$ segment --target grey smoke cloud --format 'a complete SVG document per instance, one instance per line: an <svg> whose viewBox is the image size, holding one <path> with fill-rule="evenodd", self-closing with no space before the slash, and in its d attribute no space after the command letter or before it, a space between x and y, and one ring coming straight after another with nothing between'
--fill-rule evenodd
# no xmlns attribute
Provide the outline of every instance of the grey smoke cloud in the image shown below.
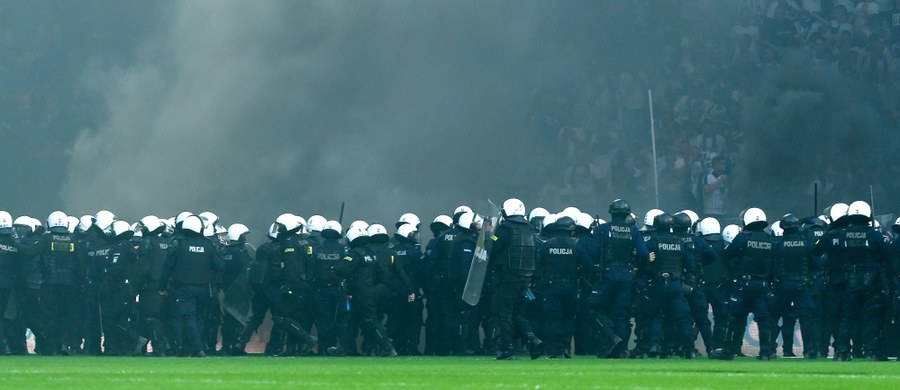
<svg viewBox="0 0 900 390"><path fill-rule="evenodd" d="M547 178L535 178L529 172L546 172L531 156L547 149L531 132L529 121L534 91L540 87L581 79L588 67L603 65L608 52L641 51L639 44L626 39L617 47L596 45L608 36L622 38L619 26L592 25L598 7L587 4L529 2L295 1L189 1L166 3L157 25L137 49L136 62L110 67L97 60L87 76L88 84L104 98L108 116L100 125L80 132L74 144L69 174L63 188L67 208L87 212L108 208L131 220L151 212L165 217L183 210L216 212L227 221L247 221L259 232L280 213L288 210L306 216L317 212L336 219L342 200L348 203L345 222L357 218L390 222L407 210L429 219L465 203L485 210L484 198L522 197L530 209ZM607 4L610 20L628 7Z"/></svg>
<svg viewBox="0 0 900 390"><path fill-rule="evenodd" d="M878 174L886 168L881 158L895 142L890 135L891 128L884 115L878 112L880 104L877 92L867 88L859 81L851 81L837 73L834 68L814 64L795 53L787 52L783 66L770 72L756 97L747 100L743 106L741 126L745 140L739 160L738 173L743 180L736 181L732 193L734 202L745 207L758 206L771 211L770 219L777 218L787 211L810 216L813 211L814 198L813 183L819 182L819 211L834 202L851 202L855 200L870 200L869 185L874 185L876 201L880 200L882 208L875 213L889 212L896 202L886 197L887 193ZM765 186L757 185L763 179Z"/></svg>

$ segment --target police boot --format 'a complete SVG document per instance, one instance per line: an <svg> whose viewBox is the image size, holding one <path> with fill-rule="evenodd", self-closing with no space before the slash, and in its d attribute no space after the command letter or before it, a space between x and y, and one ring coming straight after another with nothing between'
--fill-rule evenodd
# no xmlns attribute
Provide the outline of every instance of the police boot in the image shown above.
<svg viewBox="0 0 900 390"><path fill-rule="evenodd" d="M516 350L515 345L509 344L505 346L495 358L497 360L516 360Z"/></svg>
<svg viewBox="0 0 900 390"><path fill-rule="evenodd" d="M773 334L772 332L773 326L769 319L757 319L757 323L759 331L759 342L760 348L759 359L766 361L771 359L774 352L771 340Z"/></svg>
<svg viewBox="0 0 900 390"><path fill-rule="evenodd" d="M527 342L527 346L531 359L533 360L537 359L544 354L544 345L543 341L536 336L533 332L526 332L525 337Z"/></svg>
<svg viewBox="0 0 900 390"><path fill-rule="evenodd" d="M735 356L730 347L730 346L734 345L734 340L737 336L737 327L733 323L734 321L729 320L725 328L724 338L722 346L716 348L708 354L710 359L725 360L733 360Z"/></svg>
<svg viewBox="0 0 900 390"><path fill-rule="evenodd" d="M309 350L316 345L318 340L316 336L312 336L302 328L299 322L291 318L281 317L281 325L289 334L293 336L303 344L300 348L301 352Z"/></svg>
<svg viewBox="0 0 900 390"><path fill-rule="evenodd" d="M597 358L608 358L612 352L617 349L622 342L622 339L618 336L602 321L599 318L594 321L597 328L597 339L598 343L597 350Z"/></svg>

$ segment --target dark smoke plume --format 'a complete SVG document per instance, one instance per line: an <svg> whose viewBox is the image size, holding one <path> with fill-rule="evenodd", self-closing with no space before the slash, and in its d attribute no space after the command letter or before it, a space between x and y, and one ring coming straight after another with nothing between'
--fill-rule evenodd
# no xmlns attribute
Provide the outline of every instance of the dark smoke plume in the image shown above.
<svg viewBox="0 0 900 390"><path fill-rule="evenodd" d="M530 120L535 92L547 86L580 85L599 69L626 70L655 55L651 30L628 25L634 6L588 2L452 1L328 1L191 1L167 3L157 31L144 39L133 63L111 67L98 60L87 80L104 99L108 116L100 125L84 130L75 141L69 175L63 187L67 208L85 213L108 208L132 220L150 212L166 217L183 210L216 212L227 221L247 221L259 231L282 212L291 211L306 216L316 212L335 219L342 201L348 202L345 223L356 218L391 222L403 212L412 211L427 219L466 203L486 211L484 199L522 198L531 209L541 188L560 170L552 158L535 158L547 152L546 135L535 134Z"/></svg>
<svg viewBox="0 0 900 390"><path fill-rule="evenodd" d="M741 126L745 141L741 148L737 169L739 178L731 192L731 201L744 207L759 206L772 211L773 219L788 211L811 216L814 205L814 182L819 184L819 210L837 201L870 200L869 184L876 185L876 191L882 191L877 173L883 169L879 156L889 149L890 127L878 111L879 103L873 91L863 87L860 82L849 80L830 67L819 66L795 54L789 55L781 67L771 70L757 95L744 103ZM885 205L894 202L881 198Z"/></svg>

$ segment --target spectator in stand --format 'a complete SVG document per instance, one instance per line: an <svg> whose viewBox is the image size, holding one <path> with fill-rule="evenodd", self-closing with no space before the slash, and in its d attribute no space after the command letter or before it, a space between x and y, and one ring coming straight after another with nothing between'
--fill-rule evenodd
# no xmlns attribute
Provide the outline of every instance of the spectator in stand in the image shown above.
<svg viewBox="0 0 900 390"><path fill-rule="evenodd" d="M728 167L726 159L720 156L716 156L712 161L712 171L705 176L702 183L703 201L703 211L705 216L720 219L725 215L727 194L727 178L726 171Z"/></svg>

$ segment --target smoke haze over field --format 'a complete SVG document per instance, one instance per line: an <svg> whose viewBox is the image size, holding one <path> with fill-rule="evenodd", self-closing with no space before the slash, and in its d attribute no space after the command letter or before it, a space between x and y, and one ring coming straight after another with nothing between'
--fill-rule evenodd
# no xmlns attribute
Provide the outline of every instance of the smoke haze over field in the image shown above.
<svg viewBox="0 0 900 390"><path fill-rule="evenodd" d="M543 140L530 132L529 118L535 88L580 80L587 66L621 66L603 53L632 51L599 45L597 38L621 32L621 27L588 24L600 9L590 3L548 2L435 2L401 1L350 2L330 1L251 3L239 1L169 3L158 28L139 47L138 62L116 67L95 66L88 75L90 83L105 99L108 116L99 127L83 131L75 140L70 174L64 185L67 208L87 211L106 208L136 217L148 212L169 216L180 210L212 210L229 218L264 223L281 212L320 213L335 219L341 201L348 202L348 217L389 220L408 210L428 217L466 203L483 209L485 199L518 196L533 204L544 180L531 180L528 172L546 172L531 157L544 149ZM641 52L641 42L620 42ZM621 6L606 6L607 10L622 12Z"/></svg>
<svg viewBox="0 0 900 390"><path fill-rule="evenodd" d="M416 1L410 0L128 1L87 0L75 6L60 0L0 4L0 48L10 55L0 62L0 138L0 163L13 168L0 173L0 180L15 184L0 209L41 218L56 208L79 216L106 209L131 222L147 214L169 217L183 210L217 212L225 223L244 221L258 236L283 211L337 218L341 202L348 204L344 224L356 218L391 223L403 212L412 211L427 221L464 203L486 213L486 199L522 198L529 210L539 205L555 211L571 204L604 215L608 201L622 196L640 213L652 206L647 88L654 88L655 106L659 147L672 161L683 152L671 142L677 134L672 107L697 78L722 96L741 88L721 75L732 71L715 58L730 58L728 32L741 2L713 0L591 1ZM786 59L783 67L761 80L754 96L731 105L744 139L730 195L731 209L752 204L775 210L812 210L808 182L821 180L820 209L828 202L864 198L871 182L885 199L888 189L877 186L896 179L859 173L886 165L871 156L883 151L887 117L860 88L803 61ZM663 178L661 208L685 207L671 191L683 183ZM605 173L604 184L584 179ZM826 161L830 167L846 165L846 170L821 170ZM666 176L677 163L665 161Z"/></svg>

